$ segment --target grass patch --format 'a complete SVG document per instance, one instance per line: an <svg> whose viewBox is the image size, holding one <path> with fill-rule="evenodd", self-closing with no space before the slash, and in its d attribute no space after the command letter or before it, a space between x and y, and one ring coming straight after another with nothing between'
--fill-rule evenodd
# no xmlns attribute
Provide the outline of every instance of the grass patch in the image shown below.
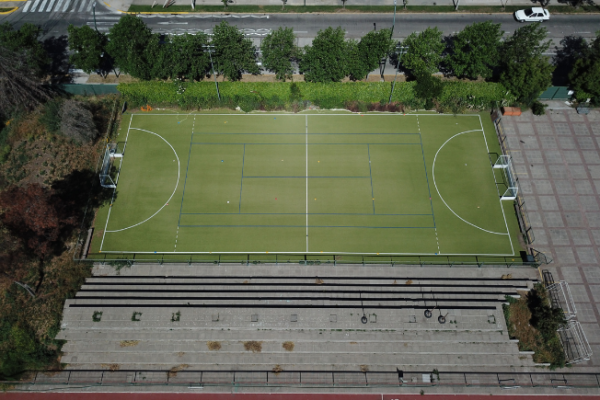
<svg viewBox="0 0 600 400"><path fill-rule="evenodd" d="M117 371L120 369L120 365L115 363L116 364L101 364L101 368L108 369L106 370L113 371Z"/></svg>
<svg viewBox="0 0 600 400"><path fill-rule="evenodd" d="M92 320L95 322L100 322L102 317L103 312L98 311L94 311L93 315L92 316Z"/></svg>
<svg viewBox="0 0 600 400"><path fill-rule="evenodd" d="M188 368L190 366L187 364L181 364L179 365L174 367L170 369L170 370L168 373L168 377L171 378L176 376L178 372Z"/></svg>
<svg viewBox="0 0 600 400"><path fill-rule="evenodd" d="M247 342L243 342L244 347L246 351L251 351L254 353L260 353L262 350L262 341L245 341Z"/></svg>
<svg viewBox="0 0 600 400"><path fill-rule="evenodd" d="M283 371L282 367L278 364L272 369L272 372L274 372L276 376L277 375Z"/></svg>
<svg viewBox="0 0 600 400"><path fill-rule="evenodd" d="M226 8L219 6L207 6L197 5L193 11L189 5L175 5L165 9L159 6L152 7L148 5L131 5L128 11L136 13L147 12L168 14L181 12L196 13L205 13L209 12L230 14L243 13L280 13L284 14L305 13L394 13L394 6L346 6L345 9L339 6L286 6L284 10L279 6L232 5ZM397 14L420 13L453 13L457 14L472 13L511 13L527 7L523 6L461 6L457 12L453 6L409 6L405 10L401 7L397 8ZM565 13L569 14L573 13L580 14L600 11L597 6L584 6L577 8L566 6L550 6L546 8L553 14Z"/></svg>
<svg viewBox="0 0 600 400"><path fill-rule="evenodd" d="M217 351L221 349L221 342L217 341L208 341L207 343L207 347L212 351Z"/></svg>
<svg viewBox="0 0 600 400"><path fill-rule="evenodd" d="M137 322L141 321L142 312L133 312L131 319L131 321Z"/></svg>
<svg viewBox="0 0 600 400"><path fill-rule="evenodd" d="M553 369L565 367L566 361L564 352L558 335L556 331L565 322L562 309L552 309L545 289L542 284L537 284L530 292L518 299L507 296L508 305L502 305L507 325L509 337L519 339L519 350L524 351L534 351L533 360L537 363L550 363L550 368Z"/></svg>
<svg viewBox="0 0 600 400"><path fill-rule="evenodd" d="M139 340L124 340L120 342L120 347L133 347L138 345L139 344Z"/></svg>
<svg viewBox="0 0 600 400"><path fill-rule="evenodd" d="M294 342L291 341L287 341L283 343L282 346L285 350L290 352L294 350L294 346L295 346Z"/></svg>

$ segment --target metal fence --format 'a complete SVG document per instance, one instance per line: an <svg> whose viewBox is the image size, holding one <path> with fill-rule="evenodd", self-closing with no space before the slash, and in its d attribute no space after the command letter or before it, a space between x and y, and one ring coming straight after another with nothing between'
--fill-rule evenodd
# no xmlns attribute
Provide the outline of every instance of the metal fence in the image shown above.
<svg viewBox="0 0 600 400"><path fill-rule="evenodd" d="M28 378L18 381L3 383L16 385L16 387L50 385L57 387L102 386L176 386L199 387L221 386L242 387L381 387L495 387L505 389L542 387L559 389L576 388L600 388L600 373L506 372L456 372L420 371L304 371L252 371L248 370L232 371L205 370L165 371L139 370L71 370L67 371L30 372Z"/></svg>

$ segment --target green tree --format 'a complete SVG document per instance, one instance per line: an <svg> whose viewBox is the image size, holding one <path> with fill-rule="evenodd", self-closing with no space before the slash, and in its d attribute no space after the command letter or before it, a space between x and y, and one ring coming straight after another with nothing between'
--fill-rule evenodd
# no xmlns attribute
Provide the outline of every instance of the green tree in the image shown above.
<svg viewBox="0 0 600 400"><path fill-rule="evenodd" d="M598 31L596 37L589 48L585 48L579 58L576 60L572 70L569 75L569 80L570 84L575 91L576 98L580 101L586 101L589 97L595 105L600 104L600 31Z"/></svg>
<svg viewBox="0 0 600 400"><path fill-rule="evenodd" d="M364 36L361 39L357 46L357 50L359 62L355 64L352 60L349 64L352 70L350 74L352 78L356 80L363 79L372 71L378 68L381 59L383 59L393 48L393 41L390 36L390 29L383 29L378 31L370 31Z"/></svg>
<svg viewBox="0 0 600 400"><path fill-rule="evenodd" d="M152 36L152 32L140 18L130 15L126 15L120 18L118 23L111 27L108 35L109 41L106 48L109 54L114 58L116 66L122 71L138 78L147 80L151 78L151 69L148 61L145 56L146 50Z"/></svg>
<svg viewBox="0 0 600 400"><path fill-rule="evenodd" d="M335 28L329 27L324 30L320 30L310 46L305 46L305 53L302 58L300 64L300 71L304 73L306 82L338 82L348 75L347 55L348 45L344 40L345 32L341 27Z"/></svg>
<svg viewBox="0 0 600 400"><path fill-rule="evenodd" d="M190 80L200 80L210 74L211 65L208 53L205 48L208 44L208 36L203 33L197 33L195 34L187 34L174 36L171 38L172 56L172 66L171 77L175 77L181 79L186 78Z"/></svg>
<svg viewBox="0 0 600 400"><path fill-rule="evenodd" d="M425 109L431 109L434 105L433 101L438 98L441 94L443 89L443 84L440 78L433 75L427 72L420 72L417 76L417 83L414 88L416 96L421 99L425 100Z"/></svg>
<svg viewBox="0 0 600 400"><path fill-rule="evenodd" d="M71 64L87 73L96 72L102 76L106 76L111 67L110 57L104 50L108 42L107 36L103 33L97 32L87 25L80 27L76 27L70 24L68 28L68 35L69 47L73 52L69 59Z"/></svg>
<svg viewBox="0 0 600 400"><path fill-rule="evenodd" d="M43 48L42 43L38 40L42 33L41 27L30 23L23 24L18 30L14 30L11 24L7 22L0 25L0 46L17 53L23 53L29 67L39 76L45 75L50 60L45 49Z"/></svg>
<svg viewBox="0 0 600 400"><path fill-rule="evenodd" d="M442 42L442 33L437 27L424 29L420 34L414 33L410 34L404 41L404 45L408 47L407 51L402 58L402 65L411 72L415 76L422 72L426 72L432 74L438 71L440 63L442 59L441 55L444 49L444 45Z"/></svg>
<svg viewBox="0 0 600 400"><path fill-rule="evenodd" d="M262 58L263 66L268 70L275 73L278 80L284 81L291 78L294 70L292 65L292 61L297 59L298 55L298 50L295 44L295 36L292 28L286 28L281 27L269 33L264 39L261 44Z"/></svg>
<svg viewBox="0 0 600 400"><path fill-rule="evenodd" d="M168 34L163 37L161 34L152 34L144 50L144 54L143 56L145 60L152 60L148 63L149 73L147 79L166 79L171 77L171 72L174 66L172 63L173 49L171 45L171 38Z"/></svg>
<svg viewBox="0 0 600 400"><path fill-rule="evenodd" d="M239 81L242 76L242 72L246 71L253 74L260 74L260 69L256 63L256 49L251 40L244 37L243 33L236 27L229 25L226 21L223 21L214 28L212 42L215 48L214 56L215 66L217 73L221 74L231 81Z"/></svg>
<svg viewBox="0 0 600 400"><path fill-rule="evenodd" d="M501 39L504 32L500 30L500 24L495 24L490 21L471 24L452 38L451 53L444 61L447 67L458 77L463 78L476 79L479 77L488 78L492 76L493 70L498 64L500 56Z"/></svg>
<svg viewBox="0 0 600 400"><path fill-rule="evenodd" d="M504 43L501 50L500 75L499 81L522 103L529 105L545 90L549 87L552 81L552 74L554 67L543 54L549 47L551 41L544 41L546 37L546 29L537 24L532 24L518 29Z"/></svg>

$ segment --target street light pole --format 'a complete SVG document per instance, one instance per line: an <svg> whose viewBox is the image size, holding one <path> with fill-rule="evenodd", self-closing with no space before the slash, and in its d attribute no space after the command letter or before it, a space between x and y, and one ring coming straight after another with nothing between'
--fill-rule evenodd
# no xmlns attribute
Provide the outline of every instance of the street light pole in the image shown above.
<svg viewBox="0 0 600 400"><path fill-rule="evenodd" d="M93 7L93 14L95 30L96 30L98 34L99 33L97 27L96 20L96 16L95 11L96 3L94 0Z"/></svg>
<svg viewBox="0 0 600 400"><path fill-rule="evenodd" d="M395 87L395 85L399 68L401 59L403 53L405 48L407 48L407 47L399 45L395 48L398 50L399 49L400 51L398 59L398 63L396 69L395 77L393 83L391 94L390 93L388 104L391 104L391 101Z"/></svg>
<svg viewBox="0 0 600 400"><path fill-rule="evenodd" d="M392 37L395 26L396 10L397 3L397 0L394 0L394 10L393 23L390 35L390 40Z"/></svg>
<svg viewBox="0 0 600 400"><path fill-rule="evenodd" d="M215 84L218 97L218 100L221 101L221 99L218 84L215 71L213 62L212 57L212 50L213 46L207 45L206 45L202 47L208 49L213 75L215 80Z"/></svg>
<svg viewBox="0 0 600 400"><path fill-rule="evenodd" d="M393 24L390 33L390 41L392 38L393 33L395 26L395 22L396 12L397 0L394 0L394 9ZM386 55L385 60L383 65L380 65L380 74L382 81L384 77L385 68L386 63L387 64L388 55ZM380 62L381 64L381 59Z"/></svg>

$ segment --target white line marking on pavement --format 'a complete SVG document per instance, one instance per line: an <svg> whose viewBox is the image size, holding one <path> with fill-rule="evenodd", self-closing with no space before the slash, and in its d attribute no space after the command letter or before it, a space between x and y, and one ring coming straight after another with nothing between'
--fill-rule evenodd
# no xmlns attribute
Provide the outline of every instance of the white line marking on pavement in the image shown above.
<svg viewBox="0 0 600 400"><path fill-rule="evenodd" d="M28 1L22 11L23 12L28 12L29 9L33 3L30 1Z"/></svg>
<svg viewBox="0 0 600 400"><path fill-rule="evenodd" d="M51 0L47 7L46 12L51 12L54 5L56 1L57 0Z"/></svg>
<svg viewBox="0 0 600 400"><path fill-rule="evenodd" d="M86 10L86 12L90 12L91 11L94 4L95 0L90 0L90 1Z"/></svg>
<svg viewBox="0 0 600 400"><path fill-rule="evenodd" d="M42 5L41 3L39 10L38 8L38 12L43 12L46 4L47 2L47 0L43 0Z"/></svg>
<svg viewBox="0 0 600 400"><path fill-rule="evenodd" d="M187 22L160 22L157 24L166 25L184 25L189 23Z"/></svg>
<svg viewBox="0 0 600 400"><path fill-rule="evenodd" d="M57 4L54 10L54 12L55 12L59 11L61 7L65 0L60 0Z"/></svg>
<svg viewBox="0 0 600 400"><path fill-rule="evenodd" d="M71 2L71 0L66 0L66 1L62 10L62 12L66 12L68 9Z"/></svg>
<svg viewBox="0 0 600 400"><path fill-rule="evenodd" d="M85 0L81 0L80 6L78 10L78 12L82 12L85 6ZM92 0L91 0L89 1L94 1Z"/></svg>

